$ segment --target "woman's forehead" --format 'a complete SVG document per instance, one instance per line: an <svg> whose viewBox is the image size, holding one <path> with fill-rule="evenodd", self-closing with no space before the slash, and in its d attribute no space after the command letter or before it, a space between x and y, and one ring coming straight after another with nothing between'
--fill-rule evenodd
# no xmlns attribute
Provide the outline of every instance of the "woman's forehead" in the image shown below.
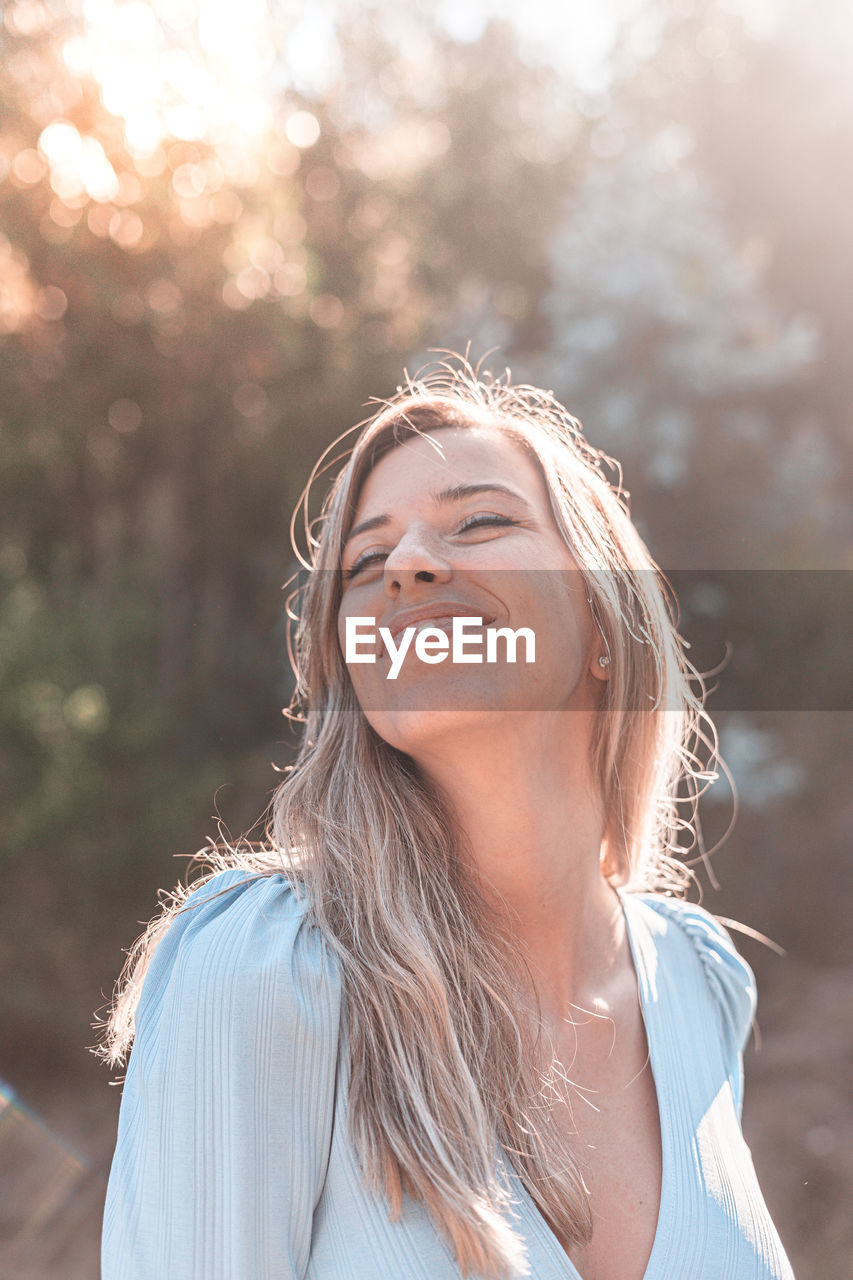
<svg viewBox="0 0 853 1280"><path fill-rule="evenodd" d="M476 424L471 426L438 428L427 433L411 433L383 455L363 479L357 505L358 512L367 504L379 499L392 500L427 491L438 482L448 483L454 480L478 483L499 480L525 490L528 497L533 496L530 489L536 489L538 497L545 497L542 473L521 440L497 426Z"/></svg>

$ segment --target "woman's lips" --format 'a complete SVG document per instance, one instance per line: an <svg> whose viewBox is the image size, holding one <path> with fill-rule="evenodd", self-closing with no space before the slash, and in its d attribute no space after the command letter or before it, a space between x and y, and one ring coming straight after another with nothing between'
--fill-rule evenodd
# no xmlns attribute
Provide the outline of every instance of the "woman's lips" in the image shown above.
<svg viewBox="0 0 853 1280"><path fill-rule="evenodd" d="M408 625L416 627L415 635L426 629L435 629L440 630L448 634L452 634L454 617L466 617L475 621L479 619L482 627L489 626L491 619L481 619L479 615L465 615L449 615L424 621Z"/></svg>
<svg viewBox="0 0 853 1280"><path fill-rule="evenodd" d="M468 606L458 605L448 602L441 602L440 607L437 603L432 606L404 611L392 617L388 628L396 644L400 635L407 627L414 626L419 630L426 626L434 626L441 629L452 628L453 617L481 618L484 626L490 625L496 619L487 616L481 611Z"/></svg>

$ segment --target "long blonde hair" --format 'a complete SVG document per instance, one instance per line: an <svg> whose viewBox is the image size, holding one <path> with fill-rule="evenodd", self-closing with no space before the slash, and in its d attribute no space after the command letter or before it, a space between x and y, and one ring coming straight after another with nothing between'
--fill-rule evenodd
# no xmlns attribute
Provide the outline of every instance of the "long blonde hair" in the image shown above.
<svg viewBox="0 0 853 1280"><path fill-rule="evenodd" d="M337 453L342 437L318 461L293 520L301 520L307 581L300 593L290 654L298 682L289 713L305 722L299 754L272 799L264 843L219 850L212 867L235 866L260 874L283 872L310 904L313 919L341 961L350 1052L350 1125L367 1187L386 1198L392 1219L400 1215L404 1191L422 1202L454 1250L462 1274L501 1277L525 1271L523 1244L507 1219L512 1189L502 1160L506 1155L540 1211L568 1246L588 1243L593 1232L587 1192L569 1144L548 1117L548 1098L554 1091L553 1065L543 1059L534 1010L519 1005L523 958L513 954L501 920L466 871L458 832L441 799L410 757L386 743L368 724L355 695L337 638L341 553L365 476L407 434L488 423L518 439L538 462L547 486L555 522L582 569L592 613L611 658L604 713L597 716L591 759L607 817L601 872L628 890L683 892L691 875L677 836L687 830L705 858L696 808L718 752L715 728L705 712L702 679L685 657L666 580L633 525L616 462L587 443L579 423L547 392L479 373L462 359L445 361L402 386L357 432L349 455ZM108 1025L104 1057L119 1063L132 1041L135 1006L152 950L190 890L180 887L129 956ZM309 515L313 486L332 463L343 462L316 520ZM701 743L711 751L704 770L692 749Z"/></svg>

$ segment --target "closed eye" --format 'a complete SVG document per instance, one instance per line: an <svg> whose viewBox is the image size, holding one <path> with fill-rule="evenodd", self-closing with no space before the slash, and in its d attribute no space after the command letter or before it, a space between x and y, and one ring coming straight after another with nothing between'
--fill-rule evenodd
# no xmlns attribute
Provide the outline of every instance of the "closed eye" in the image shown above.
<svg viewBox="0 0 853 1280"><path fill-rule="evenodd" d="M366 553L357 559L351 567L343 572L345 580L350 580L356 576L362 569L372 562L386 558L387 552L374 551Z"/></svg>
<svg viewBox="0 0 853 1280"><path fill-rule="evenodd" d="M456 533L463 533L476 528L495 526L517 526L520 522L504 515L496 513L479 513L466 519L457 529ZM351 580L370 564L387 558L387 552L376 550L365 553L357 559L349 569L342 571L345 581Z"/></svg>
<svg viewBox="0 0 853 1280"><path fill-rule="evenodd" d="M480 513L465 520L458 530L458 532L464 532L472 528L491 525L512 526L519 525L518 521L506 516L495 513Z"/></svg>

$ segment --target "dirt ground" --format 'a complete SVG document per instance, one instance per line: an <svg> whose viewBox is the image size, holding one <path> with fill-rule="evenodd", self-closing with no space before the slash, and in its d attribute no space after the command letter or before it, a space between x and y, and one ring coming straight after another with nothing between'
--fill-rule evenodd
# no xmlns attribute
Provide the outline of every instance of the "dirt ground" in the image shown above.
<svg viewBox="0 0 853 1280"><path fill-rule="evenodd" d="M848 968L821 968L799 964L789 957L784 966L784 980L759 980L759 1042L747 1049L744 1128L764 1195L799 1280L853 1280L853 975ZM0 1275L22 1280L97 1280L101 1215L119 1105L119 1088L108 1085L109 1073L93 1060L85 1083L62 1089L49 1081L31 1080L24 1102L6 1104L0 1114Z"/></svg>

